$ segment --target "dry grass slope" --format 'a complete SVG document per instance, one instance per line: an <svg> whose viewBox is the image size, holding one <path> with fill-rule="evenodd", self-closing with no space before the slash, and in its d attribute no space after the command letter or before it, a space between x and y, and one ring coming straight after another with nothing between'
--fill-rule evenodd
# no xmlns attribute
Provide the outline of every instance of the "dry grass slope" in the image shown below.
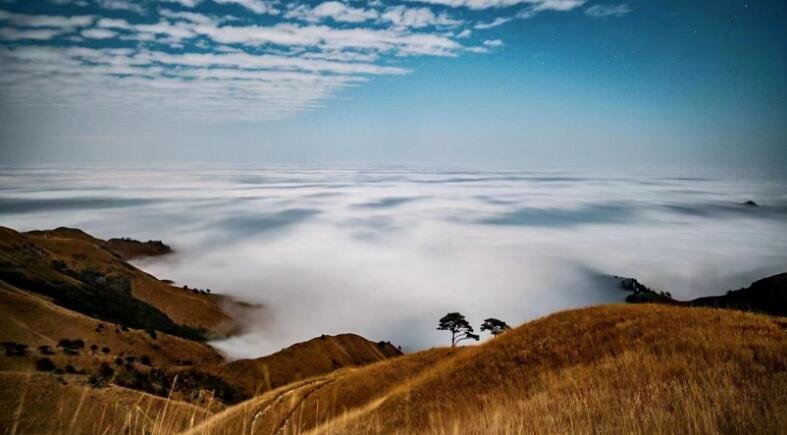
<svg viewBox="0 0 787 435"><path fill-rule="evenodd" d="M0 341L9 341L26 344L34 355L28 358L8 357L0 355L0 370L31 370L36 349L40 346L48 346L55 349L60 339L81 339L89 346L95 344L100 349L106 347L110 349L109 355L103 355L100 350L95 356L84 352L79 355L66 358L59 352L51 357L60 367L68 363L83 367L88 367L102 360L111 362L117 354L134 355L148 355L156 366L172 365L176 360L189 360L197 364L219 363L223 359L215 350L204 344L161 333L153 340L145 331L133 330L121 331L115 326L83 315L59 306L35 294L14 288L0 281ZM98 328L99 324L107 325L103 328Z"/></svg>
<svg viewBox="0 0 787 435"><path fill-rule="evenodd" d="M115 386L97 389L81 384L77 377L65 376L61 382L46 374L34 373L0 373L0 434L37 434L54 433L66 435L87 434L117 434L122 433L149 434L178 433L211 416L211 412L203 408Z"/></svg>
<svg viewBox="0 0 787 435"><path fill-rule="evenodd" d="M388 342L375 343L355 334L342 334L335 336L326 335L293 345L276 353L261 358L238 360L222 365L203 368L227 380L249 395L255 395L293 382L323 374L345 367L364 365L401 355L400 351Z"/></svg>
<svg viewBox="0 0 787 435"><path fill-rule="evenodd" d="M194 434L281 433L571 433L613 432L618 433L780 433L787 424L787 337L784 319L734 311L650 305L612 305L558 313L524 325L482 345L454 350L435 349L362 367L342 370L283 387L224 411L190 431Z"/></svg>
<svg viewBox="0 0 787 435"><path fill-rule="evenodd" d="M220 295L202 295L167 284L125 262L126 251L118 253L110 249L115 245L93 237L78 229L62 228L44 231L37 231L21 234L9 229L0 227L0 244L4 247L28 243L42 252L47 260L61 261L69 268L75 270L92 269L108 275L127 277L130 281L132 294L135 298L151 305L165 314L176 323L206 330L213 336L225 336L237 328L222 308L222 304L233 304L231 300ZM45 271L50 264L41 264L37 271Z"/></svg>

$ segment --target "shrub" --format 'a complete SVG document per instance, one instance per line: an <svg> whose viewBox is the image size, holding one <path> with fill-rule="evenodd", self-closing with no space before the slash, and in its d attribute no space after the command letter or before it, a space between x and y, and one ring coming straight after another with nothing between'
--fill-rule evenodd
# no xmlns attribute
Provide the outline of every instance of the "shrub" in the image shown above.
<svg viewBox="0 0 787 435"><path fill-rule="evenodd" d="M73 365L69 364L65 366L65 372L69 374L83 374L84 372L83 370L75 368Z"/></svg>
<svg viewBox="0 0 787 435"><path fill-rule="evenodd" d="M0 344L4 348L6 356L26 356L28 353L28 345L24 344L12 342L4 342Z"/></svg>
<svg viewBox="0 0 787 435"><path fill-rule="evenodd" d="M148 366L152 366L151 360L148 355L143 355L139 358L139 362L144 365Z"/></svg>
<svg viewBox="0 0 787 435"><path fill-rule="evenodd" d="M35 361L35 368L39 371L50 372L55 371L56 367L50 359L45 357L46 358L40 358Z"/></svg>
<svg viewBox="0 0 787 435"><path fill-rule="evenodd" d="M111 351L112 350L108 347L104 347L101 349L102 353L107 354L109 354Z"/></svg>
<svg viewBox="0 0 787 435"><path fill-rule="evenodd" d="M104 362L103 361L99 367L98 374L101 378L108 379L106 380L111 379L114 374L114 370L108 363Z"/></svg>
<svg viewBox="0 0 787 435"><path fill-rule="evenodd" d="M65 354L72 355L77 355L79 352L79 350L85 347L84 341L80 339L74 340L65 339L61 339L58 343L58 347L62 349Z"/></svg>
<svg viewBox="0 0 787 435"><path fill-rule="evenodd" d="M42 345L38 347L39 354L40 353L44 355L52 355L55 353L53 349L50 346L46 345Z"/></svg>
<svg viewBox="0 0 787 435"><path fill-rule="evenodd" d="M88 379L88 383L93 387L95 388L99 388L103 387L107 385L107 383L106 379L104 379L96 375L90 375Z"/></svg>

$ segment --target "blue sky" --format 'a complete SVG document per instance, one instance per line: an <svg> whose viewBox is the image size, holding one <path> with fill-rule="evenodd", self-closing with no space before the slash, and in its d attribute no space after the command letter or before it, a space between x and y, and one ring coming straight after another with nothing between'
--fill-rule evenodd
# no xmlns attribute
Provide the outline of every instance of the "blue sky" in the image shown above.
<svg viewBox="0 0 787 435"><path fill-rule="evenodd" d="M787 7L782 1L452 0L360 1L190 0L152 1L100 0L0 0L0 162L207 161L278 163L400 163L518 167L548 165L658 164L745 165L752 167L777 167L787 165L787 66L784 25Z"/></svg>

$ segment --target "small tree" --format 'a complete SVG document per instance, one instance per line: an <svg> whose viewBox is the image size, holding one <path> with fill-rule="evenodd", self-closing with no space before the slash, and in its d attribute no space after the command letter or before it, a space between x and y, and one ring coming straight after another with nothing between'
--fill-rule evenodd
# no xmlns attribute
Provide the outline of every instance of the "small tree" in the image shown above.
<svg viewBox="0 0 787 435"><path fill-rule="evenodd" d="M489 318L484 320L483 324L481 326L479 330L488 332L494 336L497 336L511 329L509 325L505 322L501 320L494 318Z"/></svg>
<svg viewBox="0 0 787 435"><path fill-rule="evenodd" d="M461 341L470 339L478 341L480 337L474 333L474 329L472 327L463 315L457 312L453 312L447 314L440 319L437 330L443 330L451 332L451 346L454 347Z"/></svg>

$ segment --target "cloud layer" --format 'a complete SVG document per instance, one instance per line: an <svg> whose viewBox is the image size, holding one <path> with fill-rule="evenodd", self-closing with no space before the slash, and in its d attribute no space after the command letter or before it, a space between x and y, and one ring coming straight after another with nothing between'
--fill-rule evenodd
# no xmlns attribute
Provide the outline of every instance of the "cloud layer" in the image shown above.
<svg viewBox="0 0 787 435"><path fill-rule="evenodd" d="M345 88L358 85L378 75L405 75L414 72L408 59L416 57L452 57L483 54L504 46L504 40L482 35L485 30L546 11L568 12L584 6L585 0L434 0L387 2L368 1L287 2L275 0L172 0L157 2L133 2L122 0L57 0L26 2L14 0L3 3L0 10L0 92L5 102L3 109L88 107L93 110L119 109L172 116L205 115L246 120L284 119L321 106ZM589 8L586 13L596 16L621 15L624 5L610 9Z"/></svg>
<svg viewBox="0 0 787 435"><path fill-rule="evenodd" d="M782 186L750 172L697 174L693 169L690 177L646 176L647 172L623 168L594 172L458 172L389 168L318 168L250 166L179 166L150 170L100 166L80 169L26 168L0 171L0 225L26 230L64 226L77 227L103 238L127 236L139 239L164 239L177 253L140 264L157 277L229 294L267 307L249 326L249 334L216 345L233 356L257 356L324 333L356 332L375 340L393 340L411 350L444 343L446 338L434 329L436 320L447 311L462 311L477 325L484 317L495 316L514 324L561 309L622 300L625 296L614 281L598 279L603 274L635 276L647 285L686 298L715 294L747 284L766 275L784 271L787 254L787 197ZM746 199L755 199L761 207L743 206Z"/></svg>

